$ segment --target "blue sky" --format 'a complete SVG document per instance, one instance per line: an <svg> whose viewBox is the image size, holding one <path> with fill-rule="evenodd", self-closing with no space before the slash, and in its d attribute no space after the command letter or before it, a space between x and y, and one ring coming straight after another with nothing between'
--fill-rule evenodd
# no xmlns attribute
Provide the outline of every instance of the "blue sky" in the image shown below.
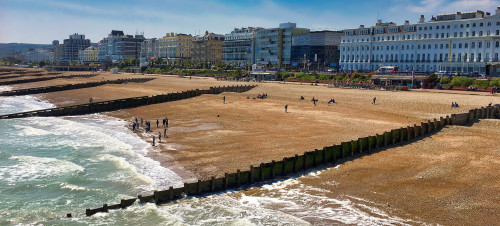
<svg viewBox="0 0 500 226"><path fill-rule="evenodd" d="M71 1L67 0L0 0L0 43L13 42L36 43L49 43L53 40L63 40L73 33L85 34L93 42L97 42L108 34L112 29L122 30L127 34L133 34L137 32L143 32L147 38L164 36L168 32L184 33L193 34L207 30L223 34L228 33L236 27L258 26L267 28L276 27L282 22L295 22L300 27L305 27L313 30L354 28L360 25L371 26L376 22L377 16L386 21L391 21L400 24L407 20L411 22L417 22L420 14L424 14L428 20L432 15L461 11L482 10L494 13L496 7L500 5L500 0L363 0L351 1L339 0L232 0L184 0L180 1L166 0L150 0L146 1L132 0L110 0L106 1L88 0Z"/></svg>

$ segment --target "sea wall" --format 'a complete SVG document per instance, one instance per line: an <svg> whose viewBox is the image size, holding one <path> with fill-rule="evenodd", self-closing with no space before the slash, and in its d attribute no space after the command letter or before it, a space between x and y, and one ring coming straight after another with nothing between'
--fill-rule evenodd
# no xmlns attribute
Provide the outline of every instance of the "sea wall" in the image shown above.
<svg viewBox="0 0 500 226"><path fill-rule="evenodd" d="M235 86L211 87L208 89L202 90L198 89L172 93L149 96L136 97L89 103L64 107L39 110L4 115L0 115L0 119L10 119L17 118L36 117L65 116L90 114L118 110L137 107L173 101L195 97L204 94L219 94L225 92L239 92L237 93L245 92L255 87L255 85L247 85L243 86Z"/></svg>
<svg viewBox="0 0 500 226"><path fill-rule="evenodd" d="M199 180L193 183L185 183L183 187L174 188L170 186L167 190L154 191L153 194L145 195L140 195L136 198L123 200L118 204L111 205L105 204L101 207L93 209L86 209L86 215L89 216L101 212L106 212L111 209L125 208L134 204L137 200L143 203L147 202L164 203L179 199L188 196L203 196L230 189L236 189L242 186L248 186L277 178L304 172L310 169L321 167L324 168L332 165L341 159L349 157L360 157L365 154L380 151L392 147L409 143L414 142L439 131L447 125L465 125L473 123L479 119L493 118L494 113L500 111L500 106L471 109L468 113L456 114L422 122L411 126L394 129L380 134L364 137L334 145L325 147L312 151L308 151L301 155L297 155L290 157L286 157L279 161L266 162L256 166L251 165L248 170L238 170L232 173L225 173L224 177L218 178L213 177L208 180ZM215 92L219 88L215 88L210 90Z"/></svg>

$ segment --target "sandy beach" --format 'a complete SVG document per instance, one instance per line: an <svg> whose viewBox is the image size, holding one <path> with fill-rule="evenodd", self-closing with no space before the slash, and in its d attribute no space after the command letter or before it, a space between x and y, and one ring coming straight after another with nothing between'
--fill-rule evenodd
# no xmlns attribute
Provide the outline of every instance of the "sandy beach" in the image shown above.
<svg viewBox="0 0 500 226"><path fill-rule="evenodd" d="M207 88L211 86L244 85L255 84L259 86L246 93L225 93L218 95L204 95L195 98L105 113L107 115L130 121L136 117L151 121L153 132L148 134L141 131L136 134L150 143L152 136L164 131L161 120L165 117L169 118L168 138L151 150L150 157L160 162L162 166L172 169L187 181L205 179L268 162L345 141L418 123L454 113L466 112L470 109L500 103L500 95L463 95L471 93L459 92L446 93L421 91L399 92L341 89L305 84L255 83L224 82L209 78L180 78L176 76L153 75L113 74L104 73L92 78L61 79L17 85L13 89L121 78L153 77L157 79L144 83L133 83L104 86L35 95L58 106L87 103L90 97L97 101ZM300 179L301 184L315 186L328 191L325 196L355 196L377 203L383 209L403 218L413 219L417 222L445 224L494 224L500 208L500 182L498 167L500 160L500 122L496 120L484 120L470 127L450 126L441 132L416 143L391 149L343 163L340 167L323 171L318 177ZM266 192L253 189L244 192L266 196ZM253 99L259 94L268 93L268 99ZM460 108L450 108L451 102L459 102ZM320 100L316 106L310 101L313 97ZM336 104L326 104L332 97ZM156 118L160 121L160 128L156 128ZM284 112L284 105L288 105L288 113ZM372 104L373 97L377 98L376 105ZM225 95L226 103L222 103Z"/></svg>

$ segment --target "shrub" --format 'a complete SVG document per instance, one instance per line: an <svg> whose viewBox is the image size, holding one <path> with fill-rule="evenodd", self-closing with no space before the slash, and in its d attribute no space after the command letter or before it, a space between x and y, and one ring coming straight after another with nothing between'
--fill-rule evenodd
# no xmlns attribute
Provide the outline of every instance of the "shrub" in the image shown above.
<svg viewBox="0 0 500 226"><path fill-rule="evenodd" d="M472 78L468 78L463 76L458 76L460 77L456 77L451 80L451 85L454 86L469 86L473 84L474 80Z"/></svg>
<svg viewBox="0 0 500 226"><path fill-rule="evenodd" d="M489 87L495 87L493 86L500 87L500 79L494 79L490 81L489 82Z"/></svg>
<svg viewBox="0 0 500 226"><path fill-rule="evenodd" d="M484 88L488 88L490 84L490 81L486 80L475 80L473 83L473 85L479 87Z"/></svg>
<svg viewBox="0 0 500 226"><path fill-rule="evenodd" d="M450 77L446 76L445 76L441 79L441 83L444 84L449 84L450 83L452 79Z"/></svg>

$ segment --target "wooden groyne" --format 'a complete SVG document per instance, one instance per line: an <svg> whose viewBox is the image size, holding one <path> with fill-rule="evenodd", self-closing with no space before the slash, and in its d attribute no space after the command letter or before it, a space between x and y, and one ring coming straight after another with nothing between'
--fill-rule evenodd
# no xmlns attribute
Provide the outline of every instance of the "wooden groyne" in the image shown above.
<svg viewBox="0 0 500 226"><path fill-rule="evenodd" d="M245 86L235 86L211 87L207 89L200 90L200 89L164 94L149 96L145 96L128 98L84 104L70 106L64 107L47 109L3 115L0 115L0 119L10 119L16 118L37 117L66 116L92 114L96 113L112 111L149 105L185 99L195 97L204 94L219 94L225 92L239 92L237 93L245 92L257 86L254 85L247 85Z"/></svg>
<svg viewBox="0 0 500 226"><path fill-rule="evenodd" d="M311 169L327 168L342 159L360 157L368 153L374 153L398 145L402 145L418 141L439 131L447 125L466 125L474 123L479 119L484 119L493 118L500 110L500 106L486 107L471 110L467 113L457 114L453 114L448 116L419 123L421 124L395 129L382 133L347 141L334 145L306 152L302 155L297 155L290 157L286 157L279 161L274 161L261 164L257 166L250 166L249 170L238 170L232 173L225 173L224 177L218 178L213 177L208 180L199 180L193 183L184 183L184 186L176 188L170 187L166 190L156 191L148 195L140 195L136 198L128 199L122 199L120 203L111 205L105 204L101 207L90 209L90 208L85 211L86 216L91 216L100 212L107 212L113 209L125 208L132 205L137 201L142 203L153 202L157 204L165 203L191 196L204 196L227 190L248 187L256 184L271 183L273 179L280 178L305 172ZM68 217L73 216L69 213Z"/></svg>
<svg viewBox="0 0 500 226"><path fill-rule="evenodd" d="M78 74L74 75L62 76L42 77L28 79L24 79L7 81L0 82L0 86L3 85L9 85L26 83L37 82L41 81L45 81L62 78L70 79L71 78L82 77L86 78L93 77L97 76L99 74Z"/></svg>
<svg viewBox="0 0 500 226"><path fill-rule="evenodd" d="M107 84L112 84L135 83L142 83L150 81L156 78L131 78L129 79L108 80L102 81L92 82L86 83L70 84L53 86L24 89L17 90L7 91L0 93L0 96L14 96L27 95L45 93L62 91L69 90L86 88L99 86Z"/></svg>

